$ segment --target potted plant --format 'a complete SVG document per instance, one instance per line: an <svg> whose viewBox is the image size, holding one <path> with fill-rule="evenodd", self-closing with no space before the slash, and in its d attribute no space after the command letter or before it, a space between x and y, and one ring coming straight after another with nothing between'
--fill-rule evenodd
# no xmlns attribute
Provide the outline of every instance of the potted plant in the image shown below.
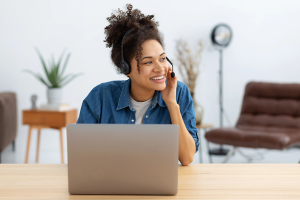
<svg viewBox="0 0 300 200"><path fill-rule="evenodd" d="M49 63L49 64L48 68L40 52L36 47L35 49L41 61L46 77L44 79L40 73L35 73L30 70L27 69L23 70L23 71L31 74L40 81L48 88L47 93L48 104L59 104L61 103L62 95L62 87L63 87L71 81L77 77L83 74L84 73L70 74L64 75L64 72L66 68L69 59L72 53L68 53L65 60L63 65L61 65L63 57L66 51L66 50L63 51L57 63L55 63L54 55L53 57L52 55L52 59Z"/></svg>
<svg viewBox="0 0 300 200"><path fill-rule="evenodd" d="M195 112L196 120L196 125L200 125L202 121L203 113L203 107L198 103L196 101L194 97L195 88L197 79L199 74L199 65L201 61L201 54L203 49L203 45L200 39L197 46L197 49L194 54L189 47L187 42L181 39L176 41L176 44L175 55L178 65L179 71L182 77L184 83L186 84L193 99Z"/></svg>

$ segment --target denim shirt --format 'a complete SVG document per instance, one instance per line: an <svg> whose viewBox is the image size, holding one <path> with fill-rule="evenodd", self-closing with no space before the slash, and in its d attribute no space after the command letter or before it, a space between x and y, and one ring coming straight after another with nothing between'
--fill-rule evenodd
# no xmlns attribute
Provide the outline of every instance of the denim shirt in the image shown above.
<svg viewBox="0 0 300 200"><path fill-rule="evenodd" d="M77 123L120 124L135 124L135 111L129 101L129 93L131 81L130 79L123 81L113 81L100 84L93 88L86 98L83 101ZM200 142L197 134L198 130L196 127L196 121L193 100L186 85L179 81L177 81L176 100L180 108L180 111L185 125L188 131L194 139L197 153ZM163 100L160 91L155 91L152 101L143 118L143 124L172 124L169 112L166 104Z"/></svg>

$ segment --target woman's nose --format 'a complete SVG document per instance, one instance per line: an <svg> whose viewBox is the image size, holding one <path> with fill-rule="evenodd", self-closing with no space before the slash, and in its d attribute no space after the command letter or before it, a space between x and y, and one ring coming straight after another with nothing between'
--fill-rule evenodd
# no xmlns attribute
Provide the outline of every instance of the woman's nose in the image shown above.
<svg viewBox="0 0 300 200"><path fill-rule="evenodd" d="M165 65L161 63L157 63L155 66L154 71L157 72L165 71L166 66L163 66Z"/></svg>

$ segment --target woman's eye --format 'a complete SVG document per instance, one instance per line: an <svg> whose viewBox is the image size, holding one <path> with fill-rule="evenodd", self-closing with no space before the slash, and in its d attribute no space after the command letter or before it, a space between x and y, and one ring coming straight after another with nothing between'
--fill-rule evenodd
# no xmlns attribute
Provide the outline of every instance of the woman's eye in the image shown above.
<svg viewBox="0 0 300 200"><path fill-rule="evenodd" d="M149 61L149 62L143 64L151 64L152 62L153 61ZM160 62L161 61L163 61L167 58L161 58Z"/></svg>

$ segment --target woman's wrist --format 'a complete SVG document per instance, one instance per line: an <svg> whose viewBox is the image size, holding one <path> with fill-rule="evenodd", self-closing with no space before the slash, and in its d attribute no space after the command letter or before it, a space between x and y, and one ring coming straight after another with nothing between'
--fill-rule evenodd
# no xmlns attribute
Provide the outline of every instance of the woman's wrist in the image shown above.
<svg viewBox="0 0 300 200"><path fill-rule="evenodd" d="M177 102L168 102L170 103L166 103L169 110L169 111L173 109L179 109L179 104L178 106Z"/></svg>

